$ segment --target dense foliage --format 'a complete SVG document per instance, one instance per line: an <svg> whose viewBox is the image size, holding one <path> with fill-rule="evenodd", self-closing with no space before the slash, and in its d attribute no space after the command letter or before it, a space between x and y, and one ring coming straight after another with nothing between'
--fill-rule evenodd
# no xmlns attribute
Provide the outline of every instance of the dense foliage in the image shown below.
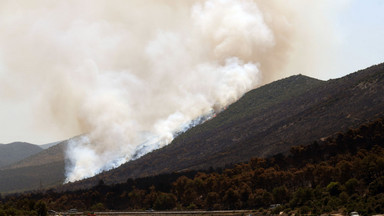
<svg viewBox="0 0 384 216"><path fill-rule="evenodd" d="M88 190L81 190L69 192L54 192L53 190L42 193L22 194L4 197L0 206L0 215L9 215L8 211L19 209L17 215L23 215L24 211L33 211L33 215L37 215L37 209L42 208L46 204L49 209L66 210L73 208L98 211L105 210L135 210L152 208L157 210L176 209L249 209L265 209L277 213L281 211L303 213L344 212L357 211L363 214L384 213L384 137L384 118L361 126L357 129L351 129L344 133L339 133L307 146L297 146L292 148L289 155L276 155L267 159L255 158L246 163L237 164L223 170L211 170L206 172L188 173L184 175L178 173L134 180L129 178L125 184L107 185L101 180L95 187ZM274 208L270 209L271 204L282 204Z"/></svg>

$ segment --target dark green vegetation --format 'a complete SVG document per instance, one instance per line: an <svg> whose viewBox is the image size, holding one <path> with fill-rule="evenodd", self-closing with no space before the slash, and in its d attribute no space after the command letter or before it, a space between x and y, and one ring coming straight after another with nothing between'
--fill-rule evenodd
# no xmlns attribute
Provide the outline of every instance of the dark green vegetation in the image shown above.
<svg viewBox="0 0 384 216"><path fill-rule="evenodd" d="M219 169L202 172L176 173L137 179L129 179L124 183L112 185L107 185L102 181L90 189L64 192L59 193L52 190L43 193L25 194L4 197L0 206L0 216L11 209L19 209L13 211L36 212L38 202L42 209L45 203L49 209L66 210L73 208L96 211L111 210L136 210L152 208L159 210L180 209L178 210L207 209L257 209L263 213L293 212L300 214L314 214L357 211L364 215L384 212L384 146L384 118L380 118L375 121L361 125L359 128L350 129L345 132L340 132L328 137L324 141L318 140L307 146L295 146L290 149L290 153L285 156L281 154L266 158L254 158L245 163L239 163L225 169ZM282 204L274 209L269 209L271 204Z"/></svg>
<svg viewBox="0 0 384 216"><path fill-rule="evenodd" d="M6 166L33 155L43 150L42 148L37 145L21 142L14 142L16 143L4 144L0 144L0 169Z"/></svg>
<svg viewBox="0 0 384 216"><path fill-rule="evenodd" d="M32 216L44 216L48 215L47 205L44 202L40 201L36 202L32 200L26 199L25 198L22 202L21 199L18 204L22 204L22 206L10 204L9 203L1 204L0 202L0 216L27 216L25 215Z"/></svg>
<svg viewBox="0 0 384 216"><path fill-rule="evenodd" d="M233 104L214 118L202 124L191 129L178 137L169 145L144 156L137 160L129 162L116 169L82 181L66 186L66 189L83 188L94 186L99 180L104 180L108 184L123 182L127 179L154 175L165 173L221 167L230 164L242 162L249 160L253 157L265 157L280 153L287 153L292 146L306 145L314 140L319 140L339 131L345 131L350 127L357 127L363 123L384 116L384 64L380 64L335 80L324 82L300 75L280 80L253 90L246 94L237 102Z"/></svg>
<svg viewBox="0 0 384 216"><path fill-rule="evenodd" d="M67 142L62 142L43 151L42 149L35 154L25 158L0 170L0 192L16 192L28 190L35 190L57 185L62 184L64 177L65 168L64 159L64 150Z"/></svg>

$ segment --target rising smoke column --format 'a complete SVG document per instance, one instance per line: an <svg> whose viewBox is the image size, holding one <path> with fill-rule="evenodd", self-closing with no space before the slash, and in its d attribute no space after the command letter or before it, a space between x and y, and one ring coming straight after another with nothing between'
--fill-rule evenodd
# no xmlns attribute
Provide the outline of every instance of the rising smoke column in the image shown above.
<svg viewBox="0 0 384 216"><path fill-rule="evenodd" d="M127 161L170 143L174 137L174 133L180 130L184 130L185 125L202 115L210 113L222 108L235 101L244 93L259 84L260 75L257 62L242 60L249 57L255 52L260 52L273 46L274 40L272 32L266 25L256 4L249 1L219 1L215 0L194 4L190 10L186 25L169 30L158 30L144 47L144 59L148 67L149 75L143 79L132 72L123 72L117 80L115 76L101 78L100 82L113 85L103 88L95 87L102 90L92 101L85 103L91 106L85 110L98 112L90 114L89 118L98 117L97 123L93 120L88 122L94 123L88 135L75 139L70 143L67 156L72 163L68 171L68 182L94 175L102 170L109 169ZM131 86L138 91L141 97L137 100L125 86ZM141 110L142 114L138 115L135 110ZM116 83L107 79L116 79ZM141 123L147 121L147 126ZM87 98L93 98L90 94ZM119 95L123 93L129 95Z"/></svg>
<svg viewBox="0 0 384 216"><path fill-rule="evenodd" d="M246 92L262 83L288 74L282 72L285 64L291 58L292 41L301 41L296 29L302 29L292 25L298 18L294 7L277 1L227 0L203 0L199 1L155 0L109 1L55 1L45 2L37 1L0 1L0 97L3 103L12 104L12 100L26 101L31 125L59 139L84 134L70 140L67 152L67 181L73 181L92 176L104 170L110 169L171 142L177 132L186 130L192 122L202 116L207 116L234 102ZM310 11L310 6L304 9ZM302 54L296 50L297 55Z"/></svg>

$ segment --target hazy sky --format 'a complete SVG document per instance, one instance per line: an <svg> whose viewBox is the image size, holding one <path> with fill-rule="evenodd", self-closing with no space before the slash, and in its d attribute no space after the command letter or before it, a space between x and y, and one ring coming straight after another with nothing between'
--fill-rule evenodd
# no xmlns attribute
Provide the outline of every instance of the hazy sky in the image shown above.
<svg viewBox="0 0 384 216"><path fill-rule="evenodd" d="M342 8L335 18L335 27L337 31L339 39L339 56L341 64L338 69L340 72L336 71L332 74L326 74L329 76L321 76L321 78L325 79L343 76L354 71L365 68L378 63L384 62L384 1L380 0L352 0Z"/></svg>
<svg viewBox="0 0 384 216"><path fill-rule="evenodd" d="M329 25L324 31L329 31L329 46L333 46L327 59L322 53L318 59L312 62L306 62L308 67L301 65L297 72L325 80L333 78L337 78L356 71L384 61L384 12L384 1L380 0L339 0L336 7L331 7L328 15ZM14 96L8 92L0 92L0 100L7 97L7 100L0 101L0 143L7 143L15 141L24 141L39 144L43 144L55 141L55 137L69 138L69 137L58 136L60 128L57 122L50 119L37 119L32 115L31 110L41 109L37 105L45 93L40 97L27 97L16 94ZM83 34L87 34L100 33L97 28L105 28L104 24L89 27L89 32L83 29L85 24L80 22L73 27L75 31L79 30ZM8 79L2 61L5 56L0 49L0 79ZM36 128L36 121L40 121L44 123L44 128L53 128L45 134ZM7 15L2 15L2 18L9 16L11 21L21 11L8 11ZM315 55L319 52L324 52L324 50L317 50L315 45L311 49L306 52L306 55ZM98 48L108 50L108 46L114 46L112 37L111 43L98 47L98 44L93 45ZM75 35L68 38L80 43L88 43ZM1 29L0 25L0 36L9 37L8 33L8 29ZM56 24L43 19L38 21L50 25L56 29ZM62 118L68 118L72 116L69 108L69 111L62 116ZM19 64L21 69L23 64L22 59L19 59L20 62L10 62L15 65ZM327 39L321 38L322 42L317 46L321 49ZM23 91L35 91L34 87L30 86ZM43 47L37 53L44 53L47 47ZM66 45L77 44L70 41L64 41ZM57 19L61 24L66 22L65 18L63 19ZM178 25L178 20L172 20L172 25ZM70 47L81 52L82 47ZM29 75L32 83L35 78L32 73ZM326 37L328 32L323 33L317 37ZM6 80L9 85L13 84L13 80ZM64 52L69 51L64 47L59 47ZM83 66L93 69L93 64ZM311 43L318 43L315 36ZM310 70L317 67L316 71L308 72L306 69ZM56 60L57 56L50 56L52 60ZM66 38L57 38L57 42ZM20 44L29 43L20 40ZM131 60L130 64L135 64L135 60ZM0 5L7 1L0 0ZM158 21L159 25L163 25L162 21ZM292 64L291 69L298 65ZM107 33L100 36L110 36ZM69 59L63 59L63 62L71 60ZM106 53L106 55L113 55L113 53ZM155 13L158 11L152 11L148 13ZM148 22L148 20L140 20L143 22ZM44 29L50 34L49 29ZM89 53L81 53L86 56ZM20 35L13 35L17 38ZM42 56L37 56L36 59L40 58ZM7 88L0 88L1 91ZM283 4L288 4L285 0ZM336 2L330 0L327 2ZM19 26L13 26L17 29ZM18 39L12 39L14 42ZM18 78L15 75L13 79ZM49 80L49 77L43 77ZM65 134L71 134L70 131ZM120 64L119 67L125 66ZM24 27L20 26L20 30ZM141 31L145 31L137 27ZM303 30L304 35L306 30ZM163 37L170 37L166 35ZM63 56L70 58L70 56Z"/></svg>

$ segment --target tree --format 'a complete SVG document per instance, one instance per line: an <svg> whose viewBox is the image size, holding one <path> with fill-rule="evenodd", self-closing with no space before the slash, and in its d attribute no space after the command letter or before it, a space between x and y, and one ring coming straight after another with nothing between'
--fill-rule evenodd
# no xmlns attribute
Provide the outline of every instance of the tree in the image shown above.
<svg viewBox="0 0 384 216"><path fill-rule="evenodd" d="M185 193L192 183L192 180L185 176L180 176L173 184L173 191L176 195L178 200L182 202L183 202Z"/></svg>
<svg viewBox="0 0 384 216"><path fill-rule="evenodd" d="M205 202L207 208L210 209L214 208L215 204L216 204L221 201L220 200L219 194L218 194L215 192L209 192L207 195Z"/></svg>
<svg viewBox="0 0 384 216"><path fill-rule="evenodd" d="M293 199L291 199L290 204L292 207L301 206L299 205L304 205L309 201L313 199L314 195L313 189L311 188L307 188L308 187L304 188L299 188L293 195Z"/></svg>
<svg viewBox="0 0 384 216"><path fill-rule="evenodd" d="M343 184L345 182L352 177L352 164L350 162L343 160L336 165L338 171L339 179Z"/></svg>
<svg viewBox="0 0 384 216"><path fill-rule="evenodd" d="M357 179L356 178L352 178L348 180L345 184L345 188L347 193L350 195L354 194L356 191L357 186L358 188L359 183Z"/></svg>
<svg viewBox="0 0 384 216"><path fill-rule="evenodd" d="M329 192L331 196L339 196L339 194L340 194L342 190L341 191L341 186L339 182L332 182L330 183L329 183L327 187L327 191Z"/></svg>
<svg viewBox="0 0 384 216"><path fill-rule="evenodd" d="M150 192L145 196L145 198L144 203L147 205L144 207L149 208L153 208L153 207L158 195L158 191L157 193L155 186L154 187L153 185L149 187Z"/></svg>
<svg viewBox="0 0 384 216"><path fill-rule="evenodd" d="M102 204L104 203L96 203L98 204L94 204L91 208L92 211L104 211L105 209L104 205Z"/></svg>
<svg viewBox="0 0 384 216"><path fill-rule="evenodd" d="M46 203L40 200L40 202L39 200L36 204L35 210L36 208L37 214L39 216L47 216L47 207Z"/></svg>
<svg viewBox="0 0 384 216"><path fill-rule="evenodd" d="M384 176L383 176L379 178L378 178L371 183L369 185L369 190L370 194L375 195L382 193L384 193Z"/></svg>
<svg viewBox="0 0 384 216"><path fill-rule="evenodd" d="M249 196L248 203L249 207L255 208L264 207L268 207L271 203L272 205L272 195L267 191L263 189L257 189Z"/></svg>
<svg viewBox="0 0 384 216"><path fill-rule="evenodd" d="M144 204L145 195L145 191L143 190L137 189L135 188L130 192L128 196L129 196L130 204L133 209L138 209L142 208L143 202Z"/></svg>
<svg viewBox="0 0 384 216"><path fill-rule="evenodd" d="M176 207L176 199L175 195L168 193L160 193L157 197L157 198L154 204L154 209L159 210L170 210Z"/></svg>
<svg viewBox="0 0 384 216"><path fill-rule="evenodd" d="M240 195L238 191L231 188L230 189L226 191L223 200L224 202L229 209L235 209L239 208L241 204L240 201Z"/></svg>
<svg viewBox="0 0 384 216"><path fill-rule="evenodd" d="M284 203L288 201L289 199L289 193L288 189L284 186L280 186L273 189L272 193L274 202L277 203Z"/></svg>

